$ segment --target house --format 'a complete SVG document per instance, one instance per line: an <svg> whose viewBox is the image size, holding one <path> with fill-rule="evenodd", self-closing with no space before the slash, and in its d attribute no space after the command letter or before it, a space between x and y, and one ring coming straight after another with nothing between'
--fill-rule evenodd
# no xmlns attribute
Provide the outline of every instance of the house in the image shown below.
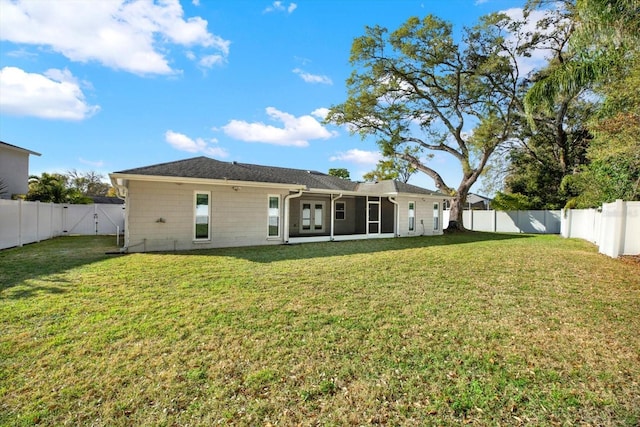
<svg viewBox="0 0 640 427"><path fill-rule="evenodd" d="M218 161L204 156L189 159L126 170L110 174L111 183L125 200L125 250L132 252L159 251L339 240L443 234L442 214L443 202L449 198L440 193L396 181L386 181L375 183L358 183L314 171Z"/></svg>
<svg viewBox="0 0 640 427"><path fill-rule="evenodd" d="M468 193L465 206L465 210L469 209L474 210L489 210L491 203L493 200L487 197L473 193Z"/></svg>
<svg viewBox="0 0 640 427"><path fill-rule="evenodd" d="M0 141L0 198L9 199L16 194L26 194L28 191L29 165L29 156L32 155L40 156L42 154Z"/></svg>
<svg viewBox="0 0 640 427"><path fill-rule="evenodd" d="M490 210L493 199L480 195L473 193L468 193L466 200L466 202L463 207L464 210ZM451 208L448 200L445 204L445 210L449 210Z"/></svg>

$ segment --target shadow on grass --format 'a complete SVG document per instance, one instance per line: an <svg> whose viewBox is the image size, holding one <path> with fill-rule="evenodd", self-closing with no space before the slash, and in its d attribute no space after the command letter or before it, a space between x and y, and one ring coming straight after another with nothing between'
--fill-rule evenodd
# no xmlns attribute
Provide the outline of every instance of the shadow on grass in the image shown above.
<svg viewBox="0 0 640 427"><path fill-rule="evenodd" d="M426 236L399 238L371 239L314 243L306 243L272 246L259 246L236 248L212 249L178 252L182 255L207 255L225 256L243 259L253 262L266 263L288 260L296 260L382 252L417 248L436 247L467 244L489 241L497 241L529 238L534 236L523 234L509 234L474 232L446 234L442 236Z"/></svg>
<svg viewBox="0 0 640 427"><path fill-rule="evenodd" d="M0 299L15 299L28 298L40 293L59 294L66 292L65 285L70 282L64 275L65 271L84 265L93 263L110 257L104 253L115 248L115 237L109 236L74 236L72 237L61 237L27 245L22 247L7 249L0 252Z"/></svg>
<svg viewBox="0 0 640 427"><path fill-rule="evenodd" d="M76 236L58 238L22 247L0 251L0 300L28 298L42 293L59 294L66 292L65 285L70 282L64 274L71 269L110 258L105 252L115 250L113 236ZM268 263L286 260L300 260L326 257L373 253L418 248L436 247L528 238L533 236L521 234L508 234L473 232L436 236L384 239L378 239L285 245L243 247L155 253L170 255L206 255L237 258L260 263Z"/></svg>

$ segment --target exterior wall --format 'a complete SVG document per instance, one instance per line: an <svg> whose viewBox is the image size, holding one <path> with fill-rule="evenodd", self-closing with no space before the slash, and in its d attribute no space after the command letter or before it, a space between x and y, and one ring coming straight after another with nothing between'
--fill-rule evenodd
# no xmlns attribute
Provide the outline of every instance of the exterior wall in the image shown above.
<svg viewBox="0 0 640 427"><path fill-rule="evenodd" d="M290 213L289 232L290 236L294 237L303 235L308 236L321 236L330 234L331 208L331 199L329 195L312 195L306 194L300 197L290 200ZM324 202L325 208L324 207L323 218L324 230L321 232L302 232L300 227L301 215L301 206L303 202L318 201ZM350 209L348 205L346 209Z"/></svg>
<svg viewBox="0 0 640 427"><path fill-rule="evenodd" d="M13 194L26 194L28 190L29 162L29 153L16 150L0 146L0 178L6 187L4 194L0 195L0 198L10 199Z"/></svg>
<svg viewBox="0 0 640 427"><path fill-rule="evenodd" d="M399 213L399 226L398 233L400 237L427 235L443 235L443 199L426 196L402 196L397 198ZM409 231L409 201L415 202L415 231ZM439 220L438 229L434 231L434 203L438 203L439 211Z"/></svg>
<svg viewBox="0 0 640 427"><path fill-rule="evenodd" d="M237 191L229 186L165 183L141 181L130 181L128 190L125 244L130 252L181 250L274 244L282 243L284 195L289 193L279 189L240 187ZM194 241L194 199L196 190L210 192L211 215L210 219L211 239L207 241ZM268 238L268 195L280 195L280 236L276 238Z"/></svg>
<svg viewBox="0 0 640 427"><path fill-rule="evenodd" d="M335 235L346 235L360 233L365 233L364 224L365 219L361 218L364 214L364 209L357 210L358 204L356 197L350 196L346 196L337 200L336 202L344 202L346 210L345 213L345 219L341 220L334 220L334 229ZM357 223L362 224L361 230L358 230Z"/></svg>

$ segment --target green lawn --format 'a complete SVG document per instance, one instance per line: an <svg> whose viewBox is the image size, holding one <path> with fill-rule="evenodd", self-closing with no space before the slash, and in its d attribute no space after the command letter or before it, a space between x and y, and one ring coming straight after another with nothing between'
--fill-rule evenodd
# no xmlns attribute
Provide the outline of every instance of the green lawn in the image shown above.
<svg viewBox="0 0 640 427"><path fill-rule="evenodd" d="M0 425L373 425L548 425L637 426L640 422L640 264L601 256L590 243L556 237L473 233L460 235L154 254L104 255L115 245L115 237L67 237L0 252Z"/></svg>

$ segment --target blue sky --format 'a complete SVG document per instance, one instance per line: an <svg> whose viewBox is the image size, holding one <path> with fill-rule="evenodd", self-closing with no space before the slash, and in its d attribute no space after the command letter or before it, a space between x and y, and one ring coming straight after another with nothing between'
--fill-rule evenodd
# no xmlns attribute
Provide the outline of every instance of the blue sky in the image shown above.
<svg viewBox="0 0 640 427"><path fill-rule="evenodd" d="M43 154L31 159L31 173L93 170L105 174L121 170L204 155L221 160L326 171L330 168L347 168L355 181L375 166L379 153L373 140L364 141L340 127L322 125L322 118L328 108L346 100L345 80L352 71L348 61L352 40L364 33L364 26L380 25L394 30L410 17L434 14L452 22L456 28L476 23L479 16L492 12L522 7L524 1L494 0L299 0L294 2L249 0L101 0L97 1L53 0L20 1L0 0L0 140ZM457 163L441 154L430 161L452 187L459 183L460 173ZM432 180L419 173L409 182L434 189Z"/></svg>

